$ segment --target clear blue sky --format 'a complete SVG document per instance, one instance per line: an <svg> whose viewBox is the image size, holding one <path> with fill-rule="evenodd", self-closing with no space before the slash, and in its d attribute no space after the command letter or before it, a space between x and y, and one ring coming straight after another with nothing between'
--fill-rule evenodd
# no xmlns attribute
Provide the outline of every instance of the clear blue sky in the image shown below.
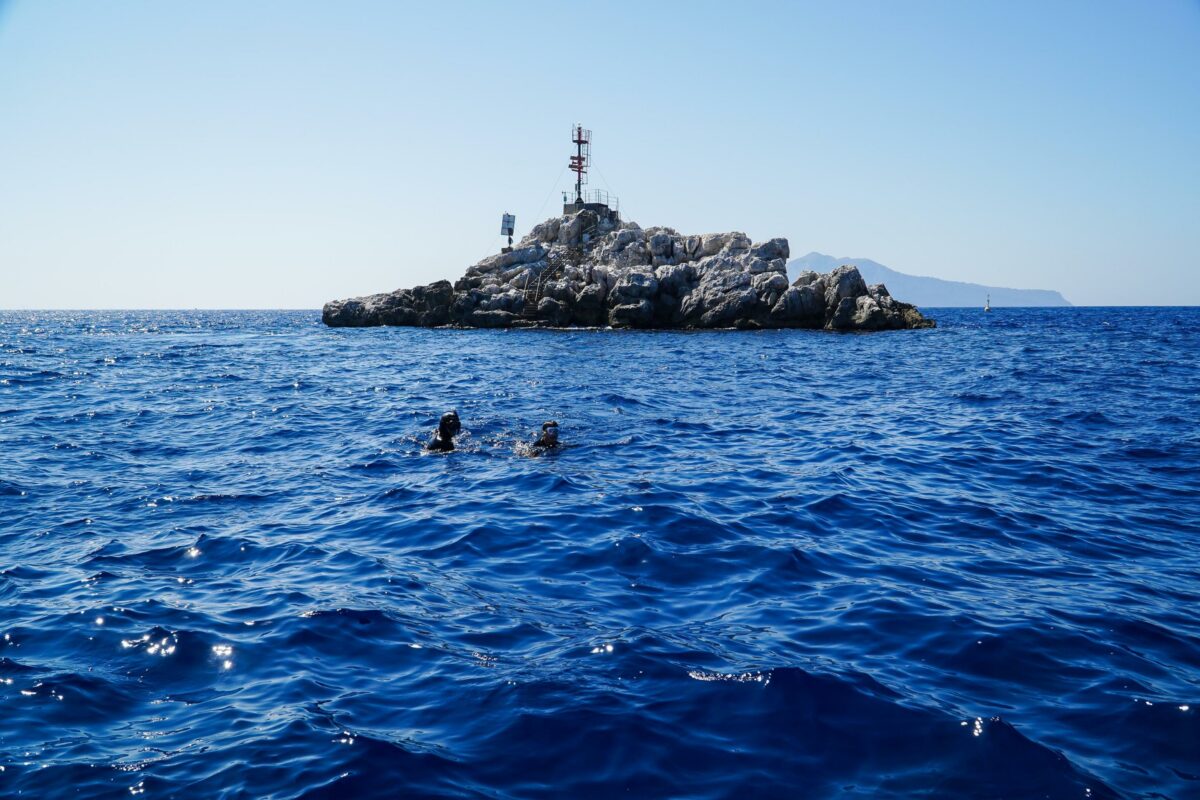
<svg viewBox="0 0 1200 800"><path fill-rule="evenodd" d="M1072 2L623 3L171 2L0 0L0 308L318 307L326 300L449 278L500 246L500 212L516 213L519 234L551 213L568 183L569 125L578 119L594 130L595 186L617 192L626 218L695 233L741 229L756 239L787 235L794 251L872 258L904 272L1015 287L1059 289L1076 304L1200 304L1200 3L1175 0Z"/></svg>

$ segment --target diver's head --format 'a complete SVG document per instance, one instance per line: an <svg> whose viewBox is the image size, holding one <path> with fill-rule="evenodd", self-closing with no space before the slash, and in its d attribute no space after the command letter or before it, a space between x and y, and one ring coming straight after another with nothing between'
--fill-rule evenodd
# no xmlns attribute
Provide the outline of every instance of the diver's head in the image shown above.
<svg viewBox="0 0 1200 800"><path fill-rule="evenodd" d="M557 421L550 420L542 424L542 438L551 443L556 443L558 438L559 429Z"/></svg>
<svg viewBox="0 0 1200 800"><path fill-rule="evenodd" d="M458 415L456 411L452 410L445 413L441 416L438 429L441 436L445 438L451 437L458 434L461 429L461 423Z"/></svg>

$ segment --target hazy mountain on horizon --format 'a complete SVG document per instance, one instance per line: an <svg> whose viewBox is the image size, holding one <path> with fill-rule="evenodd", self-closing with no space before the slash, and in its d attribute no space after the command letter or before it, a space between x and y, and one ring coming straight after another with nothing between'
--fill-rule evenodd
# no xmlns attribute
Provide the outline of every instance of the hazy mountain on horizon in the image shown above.
<svg viewBox="0 0 1200 800"><path fill-rule="evenodd" d="M857 266L867 284L883 283L896 299L922 307L964 307L983 306L989 294L993 306L1025 307L1066 306L1072 305L1059 292L1051 290L1005 288L912 275L901 273L869 259L855 258L835 258L815 251L787 262L788 280L795 280L801 271L810 270L823 273L845 264Z"/></svg>

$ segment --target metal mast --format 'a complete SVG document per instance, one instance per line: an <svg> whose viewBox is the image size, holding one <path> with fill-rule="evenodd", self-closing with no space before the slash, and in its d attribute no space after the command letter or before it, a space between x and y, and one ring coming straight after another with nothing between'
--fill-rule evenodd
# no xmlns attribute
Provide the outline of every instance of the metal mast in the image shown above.
<svg viewBox="0 0 1200 800"><path fill-rule="evenodd" d="M581 124L576 123L572 130L572 142L576 145L577 153L570 158L570 169L576 173L575 194L576 194L575 203L582 205L583 201L582 192L582 185L586 183L587 166L590 159L590 145L591 131L582 128Z"/></svg>

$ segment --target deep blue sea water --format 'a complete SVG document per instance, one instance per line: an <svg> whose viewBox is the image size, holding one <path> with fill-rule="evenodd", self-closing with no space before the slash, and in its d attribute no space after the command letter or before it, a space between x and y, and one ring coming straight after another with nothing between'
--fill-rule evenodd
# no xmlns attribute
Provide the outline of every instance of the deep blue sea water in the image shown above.
<svg viewBox="0 0 1200 800"><path fill-rule="evenodd" d="M0 797L101 798L669 797L1200 798L1200 309L934 310L939 329L852 336L803 331L682 333L325 329L314 312L0 312ZM441 456L421 450L441 412L454 406L466 424L459 451ZM522 446L546 418L559 419L566 448L535 458Z"/></svg>

